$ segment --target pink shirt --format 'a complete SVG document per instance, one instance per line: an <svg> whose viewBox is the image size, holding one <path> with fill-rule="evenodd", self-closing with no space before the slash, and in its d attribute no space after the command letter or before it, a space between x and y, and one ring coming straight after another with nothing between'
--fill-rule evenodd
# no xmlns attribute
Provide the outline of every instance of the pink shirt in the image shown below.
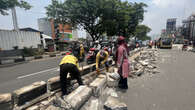
<svg viewBox="0 0 195 110"><path fill-rule="evenodd" d="M129 63L127 50L124 44L123 44L119 46L117 52L118 50L117 54L118 53L117 57L118 55L117 62L117 66L119 71L119 75L120 74L124 77L122 78L127 78L129 73L129 69L130 71L129 67Z"/></svg>

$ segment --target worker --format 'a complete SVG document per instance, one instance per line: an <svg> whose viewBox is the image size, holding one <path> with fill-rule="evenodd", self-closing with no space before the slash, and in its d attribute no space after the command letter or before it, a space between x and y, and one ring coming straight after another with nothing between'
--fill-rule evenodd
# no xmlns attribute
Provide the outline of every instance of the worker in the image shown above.
<svg viewBox="0 0 195 110"><path fill-rule="evenodd" d="M83 44L80 44L80 62L83 62L85 55L84 56L85 52Z"/></svg>
<svg viewBox="0 0 195 110"><path fill-rule="evenodd" d="M60 65L60 81L62 93L62 95L66 95L67 93L67 74L69 73L71 77L75 78L79 84L79 85L83 85L83 84L80 73L78 61L77 57L74 57L78 55L74 55L70 52L67 52L67 53L61 61L59 65Z"/></svg>
<svg viewBox="0 0 195 110"><path fill-rule="evenodd" d="M117 64L118 70L120 77L119 83L118 84L119 88L124 89L128 89L128 85L127 80L129 73L130 67L129 69L130 62L129 64L128 53L129 53L125 42L125 38L122 36L121 35L118 39L118 46L119 44L117 51Z"/></svg>
<svg viewBox="0 0 195 110"><path fill-rule="evenodd" d="M104 48L104 50L101 50L97 53L96 58L96 70L99 75L100 69L99 70L100 66L105 64L107 72L109 68L108 61L107 61L109 56L108 52L108 48Z"/></svg>

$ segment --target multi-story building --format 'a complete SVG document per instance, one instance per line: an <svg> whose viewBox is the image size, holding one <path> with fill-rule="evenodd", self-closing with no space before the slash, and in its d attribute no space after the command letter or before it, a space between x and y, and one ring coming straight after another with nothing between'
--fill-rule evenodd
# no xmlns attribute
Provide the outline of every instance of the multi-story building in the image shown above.
<svg viewBox="0 0 195 110"><path fill-rule="evenodd" d="M58 37L59 37L58 39L62 42L70 41L73 40L77 40L78 36L78 34L77 30L72 28L70 25L66 24L67 25L60 24L56 24L55 25L54 20L49 20L45 18L40 18L39 20L38 18L38 23L39 29L42 33L43 31L43 34L50 36L53 36L51 37L55 40ZM59 34L58 36L56 34L58 30Z"/></svg>
<svg viewBox="0 0 195 110"><path fill-rule="evenodd" d="M193 14L189 17L187 18L189 19L183 20L183 32L182 33L185 39L187 39L191 41L195 41L195 14Z"/></svg>
<svg viewBox="0 0 195 110"><path fill-rule="evenodd" d="M169 35L175 33L176 29L176 18L170 18L172 19L167 19L166 28L166 33Z"/></svg>

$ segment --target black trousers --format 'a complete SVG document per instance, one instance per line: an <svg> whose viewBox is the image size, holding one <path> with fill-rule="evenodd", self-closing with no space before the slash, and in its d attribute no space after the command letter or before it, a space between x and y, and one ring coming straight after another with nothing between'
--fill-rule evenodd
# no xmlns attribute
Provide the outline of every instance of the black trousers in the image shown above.
<svg viewBox="0 0 195 110"><path fill-rule="evenodd" d="M119 71L120 75L120 79L118 85L119 88L124 89L128 89L128 82L127 78L123 78L122 73L122 66Z"/></svg>
<svg viewBox="0 0 195 110"><path fill-rule="evenodd" d="M67 93L67 74L70 73L70 76L76 79L78 80L76 81L80 84L78 85L83 85L83 84L80 73L77 67L75 66L77 65L66 63L68 64L64 64L60 65L60 81L62 93L64 95L68 94Z"/></svg>

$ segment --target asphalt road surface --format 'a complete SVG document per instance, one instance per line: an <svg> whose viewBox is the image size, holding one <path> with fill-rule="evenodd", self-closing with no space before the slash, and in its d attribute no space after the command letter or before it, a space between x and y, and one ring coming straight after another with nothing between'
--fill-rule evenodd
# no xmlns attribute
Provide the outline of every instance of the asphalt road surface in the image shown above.
<svg viewBox="0 0 195 110"><path fill-rule="evenodd" d="M62 57L57 57L59 58L50 58L46 59L36 60L26 63L13 66L8 67L0 68L0 93L4 93L11 92L22 87L29 85L37 81L47 81L48 79L59 75L59 69L58 65ZM85 63L84 65L86 65Z"/></svg>
<svg viewBox="0 0 195 110"><path fill-rule="evenodd" d="M129 89L124 93L120 93L121 99L123 101L128 105L128 109L131 110L195 110L195 53L189 52L184 52L177 50L168 50L164 49L166 50L159 50L160 52L160 59L158 62L159 69L160 73L158 73L152 76L144 75L139 78L133 79L128 80L129 85Z"/></svg>

